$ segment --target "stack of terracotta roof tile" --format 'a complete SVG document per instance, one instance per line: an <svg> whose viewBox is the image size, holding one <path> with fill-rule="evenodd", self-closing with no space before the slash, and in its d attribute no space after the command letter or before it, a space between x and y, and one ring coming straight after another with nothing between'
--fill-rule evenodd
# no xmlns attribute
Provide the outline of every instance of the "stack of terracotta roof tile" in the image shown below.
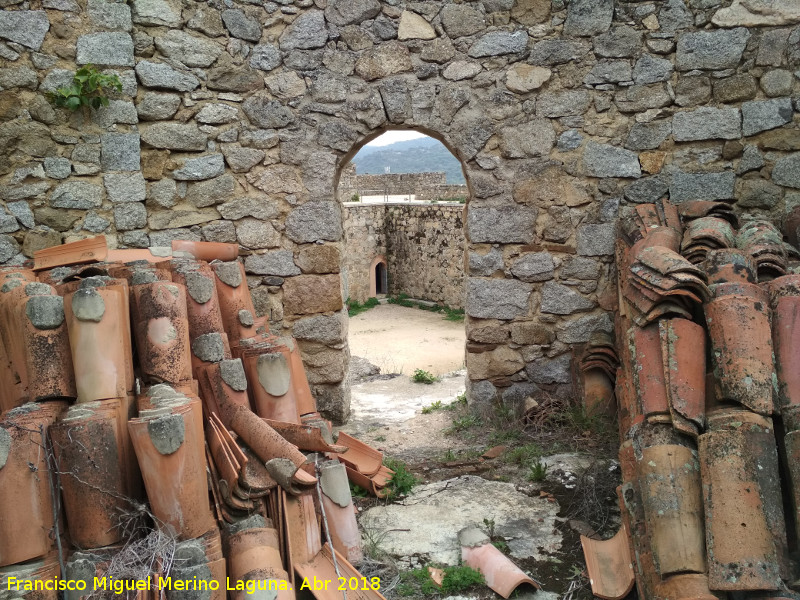
<svg viewBox="0 0 800 600"><path fill-rule="evenodd" d="M604 414L612 416L615 410L614 393L614 387L619 360L615 347L613 336L603 331L597 331L592 334L588 342L584 345L575 347L573 365L576 369L573 378L578 396L583 398L587 413L591 415Z"/></svg>
<svg viewBox="0 0 800 600"><path fill-rule="evenodd" d="M619 535L605 542L583 539L593 593L603 598L623 598L635 580L640 598L670 600L732 597L791 598L799 576L788 555L798 549L800 514L800 377L797 363L800 348L800 275L777 275L793 267L776 227L764 222L746 223L733 238L727 233L719 247L694 243L711 213L726 214L716 203L693 203L680 211L689 227L683 233L684 249L703 270L698 276L707 281L706 293L692 297L691 309L678 316L674 310L643 320L639 288L628 283L644 246L662 255L662 263L679 264L658 228L651 228L635 240L623 229L617 252L621 301L616 323L620 366L615 383L622 444L619 452L623 481L618 492L624 523ZM712 224L714 229L726 232L732 221L725 216ZM623 555L632 558L633 570L627 569Z"/></svg>
<svg viewBox="0 0 800 600"><path fill-rule="evenodd" d="M255 313L236 245L175 242L172 247L130 251L108 250L102 237L36 253L33 268L0 268L0 562L0 577L44 578L58 575L82 580L115 573L115 557L149 530L132 532L125 526L146 514L150 528L176 542L172 563L154 559L150 572L185 579L218 579L223 590L208 597L224 599L226 573L240 589L231 597L246 598L251 586L281 580L294 586L295 575L337 580L337 574L360 577L354 566L363 557L348 478L379 496L393 474L382 465L383 455L343 433L335 444L330 423L317 412L295 340L271 335ZM151 590L135 595L141 600L157 597ZM381 598L379 592L368 590L358 597ZM316 590L319 599L329 597L331 590ZM294 593L283 590L277 598L294 598Z"/></svg>

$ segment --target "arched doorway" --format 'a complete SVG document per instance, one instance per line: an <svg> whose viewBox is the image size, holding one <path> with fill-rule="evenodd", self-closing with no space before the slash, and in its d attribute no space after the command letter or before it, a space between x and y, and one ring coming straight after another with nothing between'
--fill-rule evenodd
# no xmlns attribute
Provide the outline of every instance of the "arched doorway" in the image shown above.
<svg viewBox="0 0 800 600"><path fill-rule="evenodd" d="M438 376L464 369L466 337L464 321L466 236L464 229L465 208L470 194L462 162L440 141L422 133L418 138L393 142L383 146L371 143L377 136L368 136L349 152L337 167L337 197L342 204L344 237L342 271L351 307L363 308L366 303L372 305L375 297L386 296L379 306L353 312L348 329L348 344L353 357L364 358L381 369L382 374L402 373L405 380L418 368ZM373 168L361 170L364 155ZM408 333L415 327L420 328L416 335ZM417 167L404 169L404 163ZM355 402L352 407L357 415L358 409ZM449 162L439 162L444 155ZM458 178L451 177L454 168ZM465 383L461 374L462 392Z"/></svg>
<svg viewBox="0 0 800 600"><path fill-rule="evenodd" d="M385 296L388 292L388 274L386 260L382 255L374 259L371 268L370 293L370 297L375 297L380 295Z"/></svg>

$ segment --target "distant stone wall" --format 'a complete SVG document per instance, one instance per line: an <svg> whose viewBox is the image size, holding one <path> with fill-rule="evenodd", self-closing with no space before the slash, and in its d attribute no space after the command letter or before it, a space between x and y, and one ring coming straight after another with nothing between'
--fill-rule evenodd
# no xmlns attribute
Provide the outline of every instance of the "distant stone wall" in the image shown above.
<svg viewBox="0 0 800 600"><path fill-rule="evenodd" d="M369 174L356 175L340 179L339 196L343 201L349 201L354 194L363 195L415 195L417 199L430 199L431 194L430 190L446 186L446 174L442 172L427 172L425 173Z"/></svg>
<svg viewBox="0 0 800 600"><path fill-rule="evenodd" d="M463 206L419 205L396 205L387 207L385 224L390 292L396 294L402 292L414 298L429 300L455 308L464 308L464 281L465 239L463 225Z"/></svg>
<svg viewBox="0 0 800 600"><path fill-rule="evenodd" d="M343 213L344 223L344 237L345 241L343 261L344 297L363 303L369 297L372 260L378 256L387 256L387 247L385 227L386 205L344 205Z"/></svg>
<svg viewBox="0 0 800 600"><path fill-rule="evenodd" d="M463 206L440 205L387 204L358 206L346 205L344 210L346 249L344 260L348 295L355 300L363 303L369 296L373 259L377 256L385 256L388 266L389 294L405 293L414 298L429 300L454 308L464 308L464 281L465 239L463 228Z"/></svg>

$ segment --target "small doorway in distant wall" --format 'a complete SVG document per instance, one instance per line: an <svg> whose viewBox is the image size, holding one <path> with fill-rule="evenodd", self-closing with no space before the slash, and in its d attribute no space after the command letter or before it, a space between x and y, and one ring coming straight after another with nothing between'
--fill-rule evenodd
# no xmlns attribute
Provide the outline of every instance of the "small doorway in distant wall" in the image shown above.
<svg viewBox="0 0 800 600"><path fill-rule="evenodd" d="M384 295L388 294L388 276L386 259L382 256L378 256L373 261L371 266L370 281L370 297L375 297L379 295Z"/></svg>

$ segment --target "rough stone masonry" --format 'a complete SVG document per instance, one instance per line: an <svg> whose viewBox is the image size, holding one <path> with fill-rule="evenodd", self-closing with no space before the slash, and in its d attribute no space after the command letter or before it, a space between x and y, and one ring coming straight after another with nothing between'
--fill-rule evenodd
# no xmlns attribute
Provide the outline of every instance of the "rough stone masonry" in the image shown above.
<svg viewBox="0 0 800 600"><path fill-rule="evenodd" d="M485 408L498 401L513 405L538 390L570 394L570 345L585 341L594 329L611 329L615 301L612 259L616 216L632 204L668 195L675 202L698 199L735 200L738 212L779 220L800 201L800 145L798 83L800 72L800 5L796 0L472 0L463 2L382 0L131 0L128 4L98 0L1 0L0 42L0 263L16 264L40 248L100 233L115 247L161 246L176 238L237 242L247 250L246 265L259 312L269 315L274 329L291 331L300 341L309 377L322 410L339 421L348 414L346 315L341 292L342 214L335 192L338 173L364 140L389 127L414 128L442 139L464 165L470 188L466 220L468 278L466 283L468 396L474 407ZM69 114L48 104L45 94L69 83L77 66L91 63L120 76L124 90L98 112Z"/></svg>

